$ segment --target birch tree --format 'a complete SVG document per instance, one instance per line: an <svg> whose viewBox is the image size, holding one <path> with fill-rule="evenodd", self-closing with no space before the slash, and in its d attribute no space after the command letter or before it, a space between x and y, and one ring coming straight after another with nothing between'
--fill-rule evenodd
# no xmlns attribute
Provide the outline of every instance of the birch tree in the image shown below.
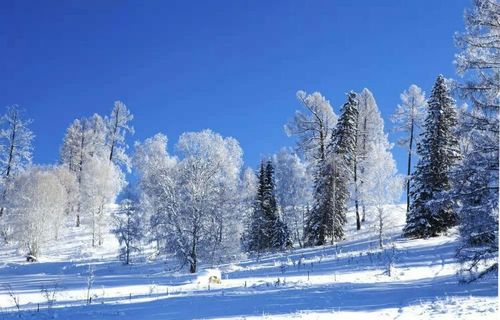
<svg viewBox="0 0 500 320"><path fill-rule="evenodd" d="M1 117L0 122L0 170L1 202L9 201L6 196L11 178L31 164L32 156L32 142L35 136L29 128L32 120L23 118L23 110L17 105L8 106L6 113ZM1 204L0 213L0 217L4 214L5 208Z"/></svg>

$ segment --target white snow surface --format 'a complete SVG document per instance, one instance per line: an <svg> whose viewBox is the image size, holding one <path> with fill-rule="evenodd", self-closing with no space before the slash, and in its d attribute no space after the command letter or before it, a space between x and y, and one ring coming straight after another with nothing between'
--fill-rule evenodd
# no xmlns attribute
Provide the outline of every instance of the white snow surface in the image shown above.
<svg viewBox="0 0 500 320"><path fill-rule="evenodd" d="M147 251L131 265L125 266L118 259L118 243L112 234L106 234L103 248L90 247L90 234L83 228L67 228L59 241L48 244L37 263L26 263L21 251L3 243L0 252L0 319L270 319L498 319L498 276L493 274L471 284L459 284L456 274L458 266L455 257L457 242L456 230L445 236L424 240L407 240L399 237L405 217L404 206L386 206L393 218L394 226L390 231L391 241L387 241L385 249L379 249L372 221L368 220L360 231L356 231L352 213L348 217L347 240L331 245L317 248L297 249L284 253L268 254L217 267L202 265L198 274L189 274L186 269L178 270L173 259L149 260ZM86 301L89 264L94 271L94 282L91 289L92 303L88 306ZM222 284L208 283L208 277L221 274ZM54 293L54 301L49 303L43 292ZM395 261L388 276L388 260ZM15 299L19 301L19 312L16 306Z"/></svg>

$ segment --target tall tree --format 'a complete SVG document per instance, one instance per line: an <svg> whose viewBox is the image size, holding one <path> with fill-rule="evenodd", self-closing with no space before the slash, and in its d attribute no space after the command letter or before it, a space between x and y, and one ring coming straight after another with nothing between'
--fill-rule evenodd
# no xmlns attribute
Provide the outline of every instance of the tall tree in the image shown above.
<svg viewBox="0 0 500 320"><path fill-rule="evenodd" d="M388 214L386 206L391 204L398 200L402 192L402 179L397 173L396 164L390 151L390 147L386 143L376 142L372 142L370 147L371 151L370 155L366 161L369 168L364 185L364 199L365 203L375 210L375 228L377 232L379 243L379 247L382 248L384 243L384 239L389 228L393 226L390 215Z"/></svg>
<svg viewBox="0 0 500 320"><path fill-rule="evenodd" d="M80 192L82 212L89 213L87 222L91 225L92 233L92 246L101 246L103 243L103 236L104 228L107 226L110 215L109 204L113 203L125 184L124 177L122 173L115 164L104 158L96 157L91 157L84 165L81 181L81 187Z"/></svg>
<svg viewBox="0 0 500 320"><path fill-rule="evenodd" d="M398 145L402 146L407 149L408 154L407 159L406 198L406 210L408 215L410 208L410 190L412 170L412 156L415 152L414 147L418 141L418 135L419 131L422 127L427 110L427 103L425 99L425 92L415 84L413 84L400 95L401 101L391 119L395 125L394 129L398 132L403 132L405 135L397 141Z"/></svg>
<svg viewBox="0 0 500 320"><path fill-rule="evenodd" d="M346 221L347 204L350 196L349 191L349 187L353 174L357 128L358 109L358 103L356 95L353 91L348 94L348 101L343 105L336 129L332 133L332 137L327 148L326 158L323 163L318 163L318 168L314 183L315 193L314 203L306 222L306 243L309 245L321 245L326 244L327 238L330 237L332 241L344 238L343 226Z"/></svg>
<svg viewBox="0 0 500 320"><path fill-rule="evenodd" d="M425 120L424 129L421 140L417 146L417 151L420 156L410 193L412 200L408 214L404 234L408 237L424 238L435 236L453 226L457 223L457 216L445 194L452 188L451 171L460 158L460 149L456 133L458 121L455 103L446 84L443 76L439 74L433 88L432 93L428 101L428 114Z"/></svg>
<svg viewBox="0 0 500 320"><path fill-rule="evenodd" d="M143 236L143 223L142 210L140 210L138 203L136 199L132 199L128 196L120 202L119 208L113 212L114 227L112 231L118 239L121 246L120 251L120 257L124 262L124 264L129 264L131 260L131 254L140 250L139 244Z"/></svg>
<svg viewBox="0 0 500 320"><path fill-rule="evenodd" d="M237 141L231 137L225 138L209 130L181 134L177 146L181 159L177 161L166 153L166 136L158 135L141 144L137 144L134 163L139 172L139 182L143 196L147 199L152 211L151 220L157 242L167 253L176 255L183 264L187 264L191 273L197 272L199 262L219 263L237 257L240 251L241 225L238 187L240 183L242 160L242 151Z"/></svg>
<svg viewBox="0 0 500 320"><path fill-rule="evenodd" d="M106 157L105 146L106 129L104 120L99 114L95 114L89 118L75 119L67 129L60 152L61 163L74 173L77 179L78 187L78 203L76 209L76 226L80 226L81 201L82 195L81 191L82 177L88 161L94 157L102 158Z"/></svg>
<svg viewBox="0 0 500 320"><path fill-rule="evenodd" d="M291 245L288 228L279 216L277 203L275 193L274 168L271 159L265 164L261 163L258 179L258 184L257 193L255 201L254 210L248 237L248 250L258 252L275 249L282 250Z"/></svg>
<svg viewBox="0 0 500 320"><path fill-rule="evenodd" d="M128 146L125 144L125 137L126 133L133 134L135 129L129 124L133 120L133 116L123 102L119 101L115 101L114 107L109 118L106 119L107 133L106 142L109 148L109 160L114 162L116 164L125 166L128 171L130 171L130 160L125 151Z"/></svg>
<svg viewBox="0 0 500 320"><path fill-rule="evenodd" d="M307 113L297 111L294 118L285 126L285 130L288 135L297 135L299 149L303 152L307 159L313 160L312 164L318 161L321 162L325 160L326 156L326 148L329 143L331 136L331 131L334 127L337 121L337 117L333 111L329 101L318 92L313 93L308 95L306 92L299 90L296 97L307 111Z"/></svg>
<svg viewBox="0 0 500 320"><path fill-rule="evenodd" d="M454 194L459 210L461 245L458 252L462 265L462 273L466 281L471 281L489 272L498 270L499 160L500 61L500 3L496 0L475 0L473 9L465 12L465 32L457 36L457 45L461 51L456 56L455 64L458 72L465 79L458 85L463 98L470 102L472 110L463 113L461 132L467 146L464 150L463 161L457 168L454 175L455 185Z"/></svg>
<svg viewBox="0 0 500 320"><path fill-rule="evenodd" d="M300 159L296 153L287 148L283 148L276 154L272 158L275 169L276 185L276 197L283 220L287 225L293 236L294 242L297 242L302 247L303 232L306 209L311 202L312 198L312 183L310 173L307 169L308 164Z"/></svg>
<svg viewBox="0 0 500 320"><path fill-rule="evenodd" d="M8 191L6 216L14 230L13 236L25 249L26 254L36 257L40 254L46 241L53 239L57 239L59 228L63 222L66 204L66 191L57 176L54 172L54 168L35 167L31 167L12 178L12 188Z"/></svg>
<svg viewBox="0 0 500 320"><path fill-rule="evenodd" d="M357 123L358 125L356 139L356 148L354 162L353 197L355 205L357 231L361 226L361 222L365 221L366 213L366 207L363 200L363 185L366 180L366 176L369 172L370 168L367 167L367 161L372 151L371 148L375 143L383 143L388 145L386 134L384 132L384 123L379 111L377 104L373 95L369 89L365 88L358 95L358 116ZM360 220L359 206L361 206L362 212L362 216Z"/></svg>
<svg viewBox="0 0 500 320"><path fill-rule="evenodd" d="M21 171L31 164L32 156L32 142L34 135L29 127L32 122L32 119L23 119L22 110L16 105L7 107L6 113L1 117L0 122L1 129L0 132L0 170L1 202L5 202L7 191L11 178L17 173ZM5 208L1 204L0 213L0 217L4 214Z"/></svg>
<svg viewBox="0 0 500 320"><path fill-rule="evenodd" d="M311 211L307 218L305 233L305 240L308 245L324 244L326 237L326 224L331 225L326 221L332 215L328 215L328 204L331 199L325 196L327 190L328 181L323 180L324 174L324 170L328 167L327 160L327 148L330 143L331 133L337 121L337 117L334 112L329 102L318 92L308 95L303 91L297 91L297 98L308 111L308 113L296 112L294 119L285 126L286 134L299 136L298 145L308 161L314 172L314 180L313 201L317 210Z"/></svg>

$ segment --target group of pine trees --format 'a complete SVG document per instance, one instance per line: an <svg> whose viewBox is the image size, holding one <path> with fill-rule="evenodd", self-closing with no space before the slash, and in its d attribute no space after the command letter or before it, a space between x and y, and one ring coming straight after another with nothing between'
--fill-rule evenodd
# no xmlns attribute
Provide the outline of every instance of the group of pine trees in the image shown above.
<svg viewBox="0 0 500 320"><path fill-rule="evenodd" d="M271 161L267 161L267 164L261 163L257 179L257 192L251 219L251 223L245 244L248 251L257 252L261 252L271 250L282 250L292 247L290 233L287 226L279 215L277 202L275 193L274 168Z"/></svg>

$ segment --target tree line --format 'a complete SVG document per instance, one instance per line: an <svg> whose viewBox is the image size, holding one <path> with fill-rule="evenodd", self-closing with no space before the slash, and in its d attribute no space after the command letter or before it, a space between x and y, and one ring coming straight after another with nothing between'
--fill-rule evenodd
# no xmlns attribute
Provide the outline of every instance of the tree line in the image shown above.
<svg viewBox="0 0 500 320"><path fill-rule="evenodd" d="M474 8L465 13L466 32L456 36L458 52L455 62L461 81L438 76L428 98L418 85L412 85L400 95L401 101L391 118L400 137L396 144L407 149L407 171L404 176L397 173L390 142L374 96L369 89L349 92L338 116L322 93L297 91L297 100L302 107L285 126L286 133L297 141L297 149L284 148L276 154L263 159L257 171L244 167L241 148L237 140L206 130L181 134L175 146L176 153L168 153L167 136L161 133L134 144L132 152L128 152L127 138L134 133L133 116L123 102L116 101L109 116L94 115L74 120L67 128L60 151L59 164L43 166L31 164L33 134L21 108L11 105L2 117L0 136L0 232L4 242L16 241L32 257L39 255L46 241L59 238L61 228L87 228L92 234L91 246L102 246L104 233L110 224L122 247L121 255L127 263L144 242L152 243L159 254L173 255L192 272L196 272L200 262L215 264L237 259L244 253L259 253L299 247L333 244L344 239L348 210L353 209L356 230L361 230L368 220L375 221L379 246L383 248L390 217L386 205L396 202L406 188L406 223L401 235L410 238L426 238L439 235L458 225L461 239L459 254L465 279L473 279L497 268L498 238L498 128L499 90L500 5L494 0L476 0ZM126 183L126 176L133 170L138 179L132 183ZM468 103L470 107L457 107L455 98Z"/></svg>

